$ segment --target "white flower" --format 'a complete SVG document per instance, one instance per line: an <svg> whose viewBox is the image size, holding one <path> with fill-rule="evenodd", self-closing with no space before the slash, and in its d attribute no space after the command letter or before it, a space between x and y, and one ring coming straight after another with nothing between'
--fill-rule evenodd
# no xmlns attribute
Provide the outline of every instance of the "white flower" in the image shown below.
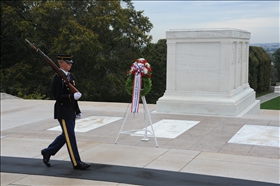
<svg viewBox="0 0 280 186"><path fill-rule="evenodd" d="M150 65L147 61L145 65L146 66L149 68L150 68Z"/></svg>
<svg viewBox="0 0 280 186"><path fill-rule="evenodd" d="M147 74L148 72L148 71L145 67L143 70L144 74Z"/></svg>

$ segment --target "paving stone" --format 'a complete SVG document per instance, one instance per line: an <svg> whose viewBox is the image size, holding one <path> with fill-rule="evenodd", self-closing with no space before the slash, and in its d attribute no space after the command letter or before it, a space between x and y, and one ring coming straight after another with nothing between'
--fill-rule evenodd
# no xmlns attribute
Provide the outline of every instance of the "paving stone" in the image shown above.
<svg viewBox="0 0 280 186"><path fill-rule="evenodd" d="M122 124L124 115L128 104L124 103L106 103L81 101L80 106L82 110L84 119L91 116L114 117L121 117L122 119L85 132L76 132L78 147L83 161L95 164L99 163L110 166L119 166L140 168L144 171L149 170L166 170L166 171L198 174L229 178L262 181L269 183L280 183L278 174L279 172L279 147L227 143L244 125L269 126L279 127L279 111L261 110L261 115L248 115L238 118L165 114L153 112L157 106L153 104L148 105L151 112L151 120L155 123L164 119L177 120L199 121L199 123L173 139L161 137L156 138L160 147L156 147L153 137L149 137L147 142L141 141L142 136L132 136L128 134L121 134L116 144L115 143ZM71 168L68 152L65 145L51 160L55 166L47 170L42 161L41 149L49 145L60 132L47 129L58 126L58 122L53 119L53 100L25 100L7 96L1 100L1 157L19 158L23 157L29 160L40 160L37 168L49 171L59 167L58 161L66 162L67 167ZM126 183L118 183L102 181L98 182L90 180L68 178L65 172L65 177L41 175L20 174L1 172L1 185L38 185L41 181L46 179L49 185L56 185L56 183L94 185L126 185ZM146 125L143 110L137 115L130 115L125 126L125 130L136 129L143 129Z"/></svg>

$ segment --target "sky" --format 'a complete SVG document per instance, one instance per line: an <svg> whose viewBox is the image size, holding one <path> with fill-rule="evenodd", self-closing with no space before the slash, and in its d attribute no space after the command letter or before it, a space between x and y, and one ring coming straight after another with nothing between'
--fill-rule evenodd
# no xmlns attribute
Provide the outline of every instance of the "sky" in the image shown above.
<svg viewBox="0 0 280 186"><path fill-rule="evenodd" d="M237 1L189 1L185 0L177 1L166 1L132 0L135 10L139 11L144 10L144 16L148 17L150 21L153 25L153 29L149 33L153 38L152 42L155 43L160 39L166 39L166 31L173 29L206 29L213 28L217 29L224 28L229 28L245 30L251 33L250 44L261 43L275 43L279 42L279 11L280 13L279 1L256 1L258 0L245 1L241 0Z"/></svg>

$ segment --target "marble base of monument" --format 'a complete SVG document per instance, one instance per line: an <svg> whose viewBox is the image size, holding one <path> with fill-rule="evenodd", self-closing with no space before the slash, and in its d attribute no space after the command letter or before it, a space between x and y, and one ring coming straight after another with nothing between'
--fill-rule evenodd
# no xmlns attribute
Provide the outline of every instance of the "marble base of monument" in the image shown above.
<svg viewBox="0 0 280 186"><path fill-rule="evenodd" d="M280 93L280 86L279 85L274 87L274 92L276 93Z"/></svg>
<svg viewBox="0 0 280 186"><path fill-rule="evenodd" d="M167 41L167 67L166 90L163 96L157 102L157 112L209 115L239 116L246 113L255 114L259 114L260 110L260 102L255 99L255 91L250 87L248 82L249 70L249 45L250 33L246 31L237 29L202 29L198 30L175 30L167 31L166 35Z"/></svg>
<svg viewBox="0 0 280 186"><path fill-rule="evenodd" d="M237 90L231 94L223 93L213 93L191 92L170 92L166 91L163 97L160 98L157 102L157 107L156 112L161 113L183 114L198 115L205 115L228 116L241 116L245 114L260 114L260 101L255 99L255 92L247 85Z"/></svg>

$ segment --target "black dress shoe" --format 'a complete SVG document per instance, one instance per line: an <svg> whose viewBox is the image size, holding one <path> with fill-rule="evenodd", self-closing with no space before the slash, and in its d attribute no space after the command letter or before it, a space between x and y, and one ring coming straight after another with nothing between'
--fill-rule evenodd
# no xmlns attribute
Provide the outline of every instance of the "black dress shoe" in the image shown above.
<svg viewBox="0 0 280 186"><path fill-rule="evenodd" d="M49 163L50 157L49 153L48 155L47 153L44 149L40 151L42 152L41 153L43 156L43 163L48 167L50 167L52 165Z"/></svg>
<svg viewBox="0 0 280 186"><path fill-rule="evenodd" d="M84 170L90 167L92 165L82 162L81 162L75 166L74 165L74 169L83 170Z"/></svg>

